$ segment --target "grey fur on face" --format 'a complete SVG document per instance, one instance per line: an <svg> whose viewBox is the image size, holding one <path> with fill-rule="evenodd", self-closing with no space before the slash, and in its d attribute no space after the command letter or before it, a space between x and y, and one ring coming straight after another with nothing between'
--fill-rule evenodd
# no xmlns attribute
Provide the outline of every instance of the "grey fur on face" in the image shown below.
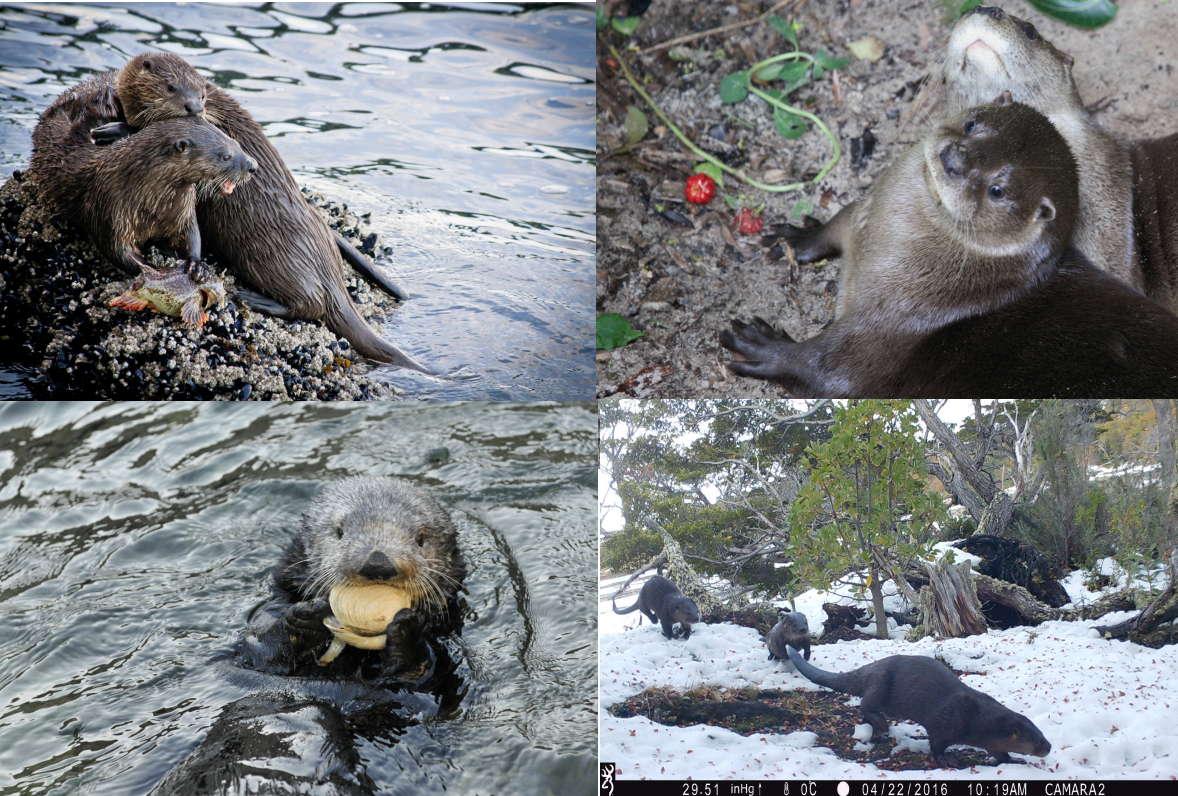
<svg viewBox="0 0 1178 796"><path fill-rule="evenodd" d="M414 608L442 609L460 586L465 572L457 547L457 531L448 513L426 492L402 479L356 476L331 484L316 496L303 515L300 532L309 565L305 591L325 598L333 587L355 580L383 583L403 590L412 596Z"/></svg>

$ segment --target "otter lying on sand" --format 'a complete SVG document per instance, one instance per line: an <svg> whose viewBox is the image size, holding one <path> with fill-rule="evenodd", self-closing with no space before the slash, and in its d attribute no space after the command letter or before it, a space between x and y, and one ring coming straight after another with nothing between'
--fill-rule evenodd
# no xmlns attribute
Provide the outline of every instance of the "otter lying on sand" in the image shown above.
<svg viewBox="0 0 1178 796"><path fill-rule="evenodd" d="M680 623L683 640L689 639L691 634L691 623L698 621L698 609L694 602L683 595L673 582L663 576L654 575L643 585L636 604L626 609L618 609L615 602L612 607L615 613L624 614L639 610L650 619L653 625L661 622L663 635L670 640L674 637L673 626Z"/></svg>
<svg viewBox="0 0 1178 796"><path fill-rule="evenodd" d="M1068 245L1079 204L1075 161L1064 139L1040 112L1015 102L1007 91L992 104L980 106L955 117L888 167L865 196L820 228L781 230L806 259L843 253L847 291L838 298L843 311L830 328L800 344L758 319L751 325L735 322L719 341L744 359L729 364L736 374L780 380L795 395L882 397L964 397L987 391L1002 395L1078 396L1099 394L1166 395L1178 387L1178 317L1117 279L1100 271Z"/></svg>
<svg viewBox="0 0 1178 796"><path fill-rule="evenodd" d="M847 673L831 673L820 670L808 663L791 647L786 647L789 659L803 676L815 683L844 693L862 697L861 711L864 719L879 734L887 736L888 720L910 720L925 726L933 760L943 765L946 747L962 744L983 748L1001 763L1010 762L1009 752L1046 757L1052 746L1033 723L1025 717L1005 707L991 697L965 685L944 665L929 656L891 656Z"/></svg>
<svg viewBox="0 0 1178 796"><path fill-rule="evenodd" d="M275 599L258 611L250 622L238 661L241 666L270 674L347 674L359 671L366 680L417 681L430 676L435 656L430 642L438 636L461 630L461 613L456 601L467 570L450 516L427 493L403 480L379 477L352 477L324 488L304 513L300 530L281 556L274 577ZM377 586L391 587L406 606L394 612L381 633L363 633L378 644L344 647L337 655L326 655L341 624L332 613L339 591Z"/></svg>

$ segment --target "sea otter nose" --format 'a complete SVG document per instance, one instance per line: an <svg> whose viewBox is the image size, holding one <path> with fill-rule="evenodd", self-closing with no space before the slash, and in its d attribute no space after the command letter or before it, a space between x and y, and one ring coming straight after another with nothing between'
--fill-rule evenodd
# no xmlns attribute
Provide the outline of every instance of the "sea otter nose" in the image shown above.
<svg viewBox="0 0 1178 796"><path fill-rule="evenodd" d="M1005 17L1005 13L1001 8L995 7L988 7L979 5L970 10L968 13L988 14L992 18L999 21Z"/></svg>
<svg viewBox="0 0 1178 796"><path fill-rule="evenodd" d="M950 143L945 145L940 151L939 156L945 172L947 176L955 178L960 178L963 173L965 165L965 160L964 153L957 147Z"/></svg>
<svg viewBox="0 0 1178 796"><path fill-rule="evenodd" d="M391 560L382 551L374 551L369 556L364 565L357 573L362 577L372 580L390 580L397 576L397 569Z"/></svg>
<svg viewBox="0 0 1178 796"><path fill-rule="evenodd" d="M191 116L198 116L204 111L202 106L197 100L190 100L185 105L186 112Z"/></svg>

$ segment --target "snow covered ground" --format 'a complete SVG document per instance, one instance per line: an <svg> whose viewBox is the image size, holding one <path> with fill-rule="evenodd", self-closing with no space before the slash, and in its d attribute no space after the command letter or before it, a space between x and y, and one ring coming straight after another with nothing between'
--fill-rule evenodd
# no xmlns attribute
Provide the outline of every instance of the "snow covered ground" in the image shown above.
<svg viewBox="0 0 1178 796"><path fill-rule="evenodd" d="M618 719L606 708L654 685L686 690L701 687L821 690L783 663L768 660L765 646L754 630L729 624L695 625L690 639L669 641L646 619L638 626L639 613L614 615L608 598L626 578L602 582L599 619L601 715L600 760L617 763L618 778L719 779L875 778L902 777L936 779L969 777L1031 779L1172 778L1178 776L1178 646L1154 650L1130 643L1100 640L1092 626L1120 622L1132 614L1110 614L1096 621L1047 623L961 639L902 641L905 628L893 628L891 640L814 646L811 663L827 671L846 671L893 654L939 655L957 670L966 684L986 693L1033 721L1053 745L1047 758L1026 756L1025 763L952 770L893 772L839 759L810 732L743 736L723 728L699 725L685 728L663 726L641 717ZM807 592L796 600L796 609L806 613L812 632L821 631L823 602L837 602L830 593ZM907 723L891 725L890 733L905 747L928 754L923 727ZM1073 599L1097 597L1082 588L1082 573L1074 573L1063 583ZM637 593L618 598L619 608L631 606ZM887 610L899 608L899 597L889 596ZM848 704L858 706L858 698L846 697Z"/></svg>

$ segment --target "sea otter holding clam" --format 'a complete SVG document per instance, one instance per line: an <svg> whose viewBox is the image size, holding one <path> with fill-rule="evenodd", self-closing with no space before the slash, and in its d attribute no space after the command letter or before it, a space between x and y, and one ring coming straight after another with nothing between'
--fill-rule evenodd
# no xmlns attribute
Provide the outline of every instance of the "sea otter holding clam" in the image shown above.
<svg viewBox="0 0 1178 796"><path fill-rule="evenodd" d="M453 521L431 496L406 481L385 477L351 477L326 487L304 512L300 530L281 555L274 577L274 599L255 615L246 632L239 663L246 668L273 674L313 675L317 671L360 672L371 679L419 680L429 675L435 657L431 644L436 638L461 629L461 615L457 600L466 571Z"/></svg>

